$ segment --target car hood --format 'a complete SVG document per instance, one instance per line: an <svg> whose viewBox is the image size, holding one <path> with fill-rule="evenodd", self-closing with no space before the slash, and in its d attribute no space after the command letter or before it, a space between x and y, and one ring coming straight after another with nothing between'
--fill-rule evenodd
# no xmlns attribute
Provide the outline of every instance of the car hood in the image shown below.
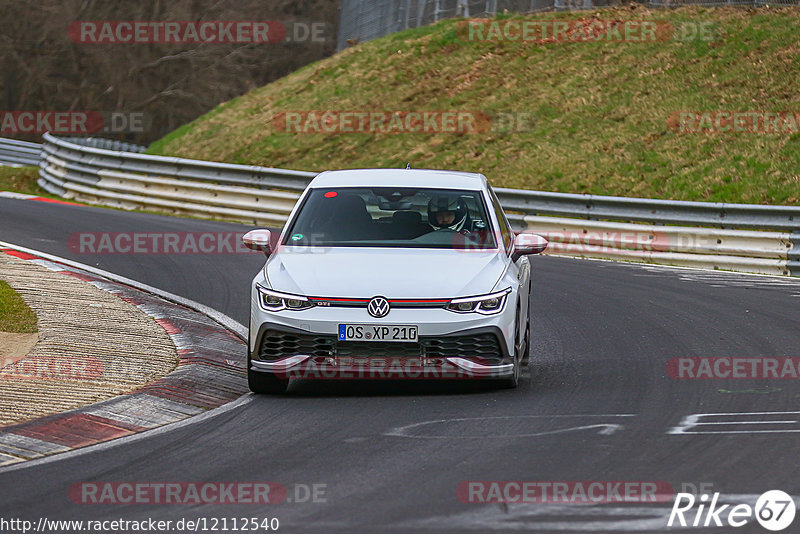
<svg viewBox="0 0 800 534"><path fill-rule="evenodd" d="M505 255L496 251L479 251L420 249L351 248L328 248L323 251L307 250L303 252L283 251L271 257L265 267L267 279L273 289L290 293L321 297L369 298L379 295L389 298L450 298L475 295L491 292L503 273L508 260Z"/></svg>

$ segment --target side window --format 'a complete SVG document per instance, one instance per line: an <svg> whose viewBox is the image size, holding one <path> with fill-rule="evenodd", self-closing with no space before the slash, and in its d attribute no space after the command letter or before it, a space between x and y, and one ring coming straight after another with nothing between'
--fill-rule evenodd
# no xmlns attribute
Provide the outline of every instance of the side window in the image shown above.
<svg viewBox="0 0 800 534"><path fill-rule="evenodd" d="M513 235L499 202L493 190L489 189L491 195L493 208L496 214L505 249L509 252L513 239Z"/></svg>

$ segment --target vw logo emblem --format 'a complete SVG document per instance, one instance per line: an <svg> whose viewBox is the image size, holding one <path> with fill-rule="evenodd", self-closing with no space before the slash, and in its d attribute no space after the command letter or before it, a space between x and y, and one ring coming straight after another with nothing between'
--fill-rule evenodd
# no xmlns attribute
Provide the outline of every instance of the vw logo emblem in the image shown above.
<svg viewBox="0 0 800 534"><path fill-rule="evenodd" d="M390 310L390 306L388 301L386 298L378 296L371 299L367 306L367 310L370 315L376 318L380 318L386 316Z"/></svg>

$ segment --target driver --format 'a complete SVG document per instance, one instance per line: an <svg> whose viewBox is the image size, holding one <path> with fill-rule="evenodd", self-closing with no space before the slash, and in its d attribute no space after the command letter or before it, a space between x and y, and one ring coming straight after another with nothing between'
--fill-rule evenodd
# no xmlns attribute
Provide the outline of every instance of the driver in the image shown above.
<svg viewBox="0 0 800 534"><path fill-rule="evenodd" d="M428 222L435 230L446 229L457 231L464 229L468 218L468 208L464 200L457 196L451 196L442 194L432 197L428 204Z"/></svg>

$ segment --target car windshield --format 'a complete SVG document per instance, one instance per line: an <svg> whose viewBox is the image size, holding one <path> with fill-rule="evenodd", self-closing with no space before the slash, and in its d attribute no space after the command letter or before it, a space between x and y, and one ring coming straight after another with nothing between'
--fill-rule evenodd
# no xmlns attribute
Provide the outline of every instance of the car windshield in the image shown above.
<svg viewBox="0 0 800 534"><path fill-rule="evenodd" d="M385 187L377 188L346 187L342 188L315 188L307 196L284 240L285 246L329 246L470 249L496 249L494 235L481 192L472 190Z"/></svg>

